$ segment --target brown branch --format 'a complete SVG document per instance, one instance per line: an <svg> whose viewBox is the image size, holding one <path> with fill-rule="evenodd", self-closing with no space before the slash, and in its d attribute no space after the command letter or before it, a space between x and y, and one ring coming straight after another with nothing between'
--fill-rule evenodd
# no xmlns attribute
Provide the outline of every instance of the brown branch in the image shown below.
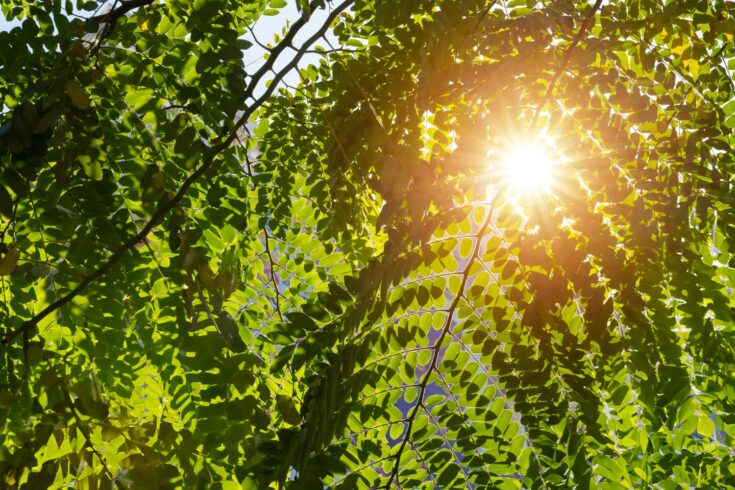
<svg viewBox="0 0 735 490"><path fill-rule="evenodd" d="M59 381L59 385L73 417L76 421L81 432L86 442L90 449L98 458L100 462L111 481L115 482L115 477L102 456L91 441L91 433L86 423L84 423L78 413L76 405L63 379L58 372L55 367L52 366L50 360L46 358L47 365L53 370Z"/></svg>
<svg viewBox="0 0 735 490"><path fill-rule="evenodd" d="M236 139L238 130L246 124L252 114L270 97L286 74L295 67L312 44L325 34L333 22L354 0L345 0L330 13L321 27L299 48L294 56L276 75L263 94L247 107L226 138L207 149L198 168L186 178L174 196L155 211L151 218L138 233L129 239L113 253L107 261L83 280L71 291L61 298L53 302L32 318L23 322L19 327L7 333L0 341L0 345L5 345L21 334L31 331L48 315L70 302L96 280L108 273L126 253L147 237L151 230L161 222L167 213L177 205L195 181L208 171L217 156L223 151ZM292 41L298 29L307 22L302 16L294 25L289 33L273 51L272 55L253 77L245 93L245 99L251 97L258 82L273 66L279 53Z"/></svg>
<svg viewBox="0 0 735 490"><path fill-rule="evenodd" d="M254 92L262 78L273 69L276 60L285 49L293 46L293 41L298 32L309 20L310 14L304 13L291 27L286 35L270 52L268 58L262 67L252 76L245 94L243 100L253 97ZM278 73L266 92L269 96L285 75L284 70L289 71L295 66L311 44L324 35L332 21L350 4L355 0L346 0L342 4L333 10L320 30L307 40L294 57L296 63L289 63ZM246 124L248 117L241 117L232 130L228 139L232 142L237 136L237 130ZM309 11L312 12L321 4L321 0L312 0ZM265 100L262 96L250 107L257 107ZM223 125L218 138L223 137L227 130L227 125Z"/></svg>
<svg viewBox="0 0 735 490"><path fill-rule="evenodd" d="M130 0L126 2L122 2L120 6L116 7L118 0L114 0L113 7L109 12L89 18L87 22L98 23L102 23L103 27L100 33L89 52L90 56L88 59L94 58L94 64L97 65L99 51L106 39L111 36L119 18L123 17L133 10L140 7L152 4L155 0Z"/></svg>
<svg viewBox="0 0 735 490"><path fill-rule="evenodd" d="M476 236L476 242L472 253L462 274L462 280L458 291L447 312L447 317L442 330L441 334L432 348L432 357L430 365L420 383L417 400L407 419L408 423L405 434L396 454L392 471L384 488L387 490L394 481L400 487L398 479L398 475L402 453L410 439L413 425L418 411L423 406L423 401L427 385L431 376L437 369L437 365L439 354L445 338L450 331L454 315L457 307L463 295L472 266L479 256L481 247L486 230L490 223L492 215L491 209L488 209L488 215L479 230Z"/></svg>
<svg viewBox="0 0 735 490"><path fill-rule="evenodd" d="M486 7L481 10L480 15L475 26L474 30L477 31L482 23L490 12L497 2L497 0L492 0Z"/></svg>
<svg viewBox="0 0 735 490"><path fill-rule="evenodd" d="M531 129L535 126L542 109L549 100L551 96L556 83L566 69L573 51L578 45L590 27L595 14L602 4L602 0L597 0L585 17L581 25L579 30L564 53L561 64L549 83L549 84L542 100L537 107L531 125Z"/></svg>
<svg viewBox="0 0 735 490"><path fill-rule="evenodd" d="M273 258L270 246L270 237L268 234L267 227L263 225L262 229L264 236L264 243L265 251L268 257L270 270L270 276L269 280L273 286L275 297L275 306L276 312L281 322L284 323L284 318L282 314L280 303L280 294L278 287L278 283L276 279L275 271L276 263ZM255 186L253 176L250 159L246 149L245 155L246 165L246 172L253 186ZM243 146L244 146L238 137L238 142Z"/></svg>
<svg viewBox="0 0 735 490"><path fill-rule="evenodd" d="M281 311L280 300L280 295L274 269L275 264L270 248L270 243L269 245L270 238L267 231L264 226L264 240L265 250L267 254L269 260L270 266L270 278L273 285L274 290L275 294L275 303L276 311L278 315L281 322L284 323L284 318Z"/></svg>
<svg viewBox="0 0 735 490"><path fill-rule="evenodd" d="M92 22L105 23L112 27L113 27L120 18L129 12L140 7L152 4L154 0L130 0L122 2L120 6L109 11L109 12L91 17L88 20Z"/></svg>

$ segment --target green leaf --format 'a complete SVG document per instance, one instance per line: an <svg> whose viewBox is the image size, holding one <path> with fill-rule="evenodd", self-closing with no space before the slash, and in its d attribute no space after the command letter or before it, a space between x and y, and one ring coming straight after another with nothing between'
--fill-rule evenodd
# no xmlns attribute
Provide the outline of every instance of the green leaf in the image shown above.
<svg viewBox="0 0 735 490"><path fill-rule="evenodd" d="M6 276L12 274L16 268L18 261L20 257L20 251L13 245L2 257L0 260L0 276Z"/></svg>
<svg viewBox="0 0 735 490"><path fill-rule="evenodd" d="M290 396L278 394L276 398L276 405L281 416L285 422L292 425L296 425L300 423L301 417L292 398Z"/></svg>
<svg viewBox="0 0 735 490"><path fill-rule="evenodd" d="M0 213L6 217L10 219L13 215L14 204L13 200L9 193L4 186L0 184Z"/></svg>
<svg viewBox="0 0 735 490"><path fill-rule="evenodd" d="M732 10L727 2L509 2L489 8L481 2L312 2L195 0L111 5L125 15L106 23L98 2L3 2L3 17L12 24L0 34L0 166L0 339L0 389L3 486L30 488L94 487L115 478L129 487L240 488L555 488L730 488L733 483L728 451L733 439L735 304L735 212L732 198L735 112ZM267 52L253 53L251 26Z"/></svg>
<svg viewBox="0 0 735 490"><path fill-rule="evenodd" d="M83 88L74 80L68 79L65 83L65 90L67 95L75 107L81 110L85 110L89 108L90 104L90 100L89 97Z"/></svg>
<svg viewBox="0 0 735 490"><path fill-rule="evenodd" d="M78 157L78 159L82 166L86 175L91 179L97 181L101 180L103 177L103 173L102 168L99 161L94 159L88 155L82 155Z"/></svg>

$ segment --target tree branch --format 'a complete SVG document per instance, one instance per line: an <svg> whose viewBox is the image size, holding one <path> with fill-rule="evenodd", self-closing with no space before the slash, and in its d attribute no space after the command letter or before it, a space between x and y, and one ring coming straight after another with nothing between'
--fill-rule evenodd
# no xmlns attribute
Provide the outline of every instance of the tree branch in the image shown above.
<svg viewBox="0 0 735 490"><path fill-rule="evenodd" d="M480 250L485 233L490 223L492 215L491 209L488 209L488 215L479 230L476 236L476 242L472 253L462 274L462 280L458 291L447 312L447 318L442 329L441 334L432 348L432 357L431 362L419 385L419 392L416 403L408 417L408 424L406 429L406 433L396 454L392 471L384 488L387 490L394 481L400 487L398 480L398 475L402 453L408 442L410 440L413 424L418 411L423 405L423 401L427 385L432 374L436 371L439 354L445 338L448 334L451 327L454 315L457 307L463 295L472 266L479 256Z"/></svg>
<svg viewBox="0 0 735 490"><path fill-rule="evenodd" d="M120 6L109 11L109 12L91 17L88 20L92 22L105 23L113 27L119 18L125 15L129 12L140 7L152 4L154 0L130 0L122 2Z"/></svg>
<svg viewBox="0 0 735 490"><path fill-rule="evenodd" d="M70 411L73 417L76 421L80 431L85 439L86 444L99 460L105 472L109 477L114 484L115 476L111 471L102 455L96 448L92 442L91 437L91 433L88 426L80 417L74 400L71 395L67 387L63 378L56 369L51 364L50 360L46 357L46 362L49 368L53 370L59 382L59 386L63 394L65 400L69 406Z"/></svg>
<svg viewBox="0 0 735 490"><path fill-rule="evenodd" d="M262 230L264 235L264 247L268 258L270 270L269 279L273 286L275 297L275 310L281 322L284 323L284 318L281 311L280 300L280 293L278 287L278 282L276 278L275 271L276 264L271 253L270 242L270 237L266 226L262 226ZM245 157L246 163L246 171L252 185L255 186L250 159L246 151ZM242 146L242 143L238 137L238 141Z"/></svg>
<svg viewBox="0 0 735 490"><path fill-rule="evenodd" d="M126 2L122 2L119 7L115 7L117 0L113 4L113 8L107 13L91 17L87 21L95 23L102 23L103 27L93 46L90 50L90 56L95 58L95 65L97 62L97 56L102 45L108 37L110 37L114 29L119 18L126 15L131 11L137 8L147 5L152 4L155 0L130 0Z"/></svg>
<svg viewBox="0 0 735 490"><path fill-rule="evenodd" d="M591 26L592 20L602 4L602 0L597 0L585 17L581 25L579 30L564 53L561 64L551 80L549 84L542 100L536 110L531 125L531 129L535 126L541 111L551 97L554 87L561 75L566 69L573 51L578 45Z"/></svg>
<svg viewBox="0 0 735 490"><path fill-rule="evenodd" d="M274 268L275 268L275 264L270 248L270 243L269 245L270 238L267 231L264 226L264 238L265 250L267 254L270 265L270 279L272 283L275 294L275 305L276 311L281 322L284 323L284 318L281 311L280 300L280 293L278 287L278 283L276 279Z"/></svg>
<svg viewBox="0 0 735 490"><path fill-rule="evenodd" d="M95 281L109 272L129 250L146 238L153 228L159 224L170 210L176 207L193 183L209 170L217 156L223 151L236 139L238 130L246 124L252 114L270 97L286 74L295 67L312 44L325 34L333 22L354 0L345 0L330 13L321 27L299 48L291 61L278 72L263 94L247 107L225 139L208 148L203 157L201 165L186 178L174 196L154 212L151 218L138 233L125 242L113 253L107 261L83 280L69 293L50 304L36 315L5 335L0 341L0 345L6 345L18 336L33 329L47 316L71 301ZM252 78L245 94L245 99L252 97L257 84L264 75L271 70L278 56L292 41L298 31L308 20L308 16L302 16L292 27L288 34L273 50L271 56ZM227 122L223 126L223 133L226 129Z"/></svg>
<svg viewBox="0 0 735 490"><path fill-rule="evenodd" d="M311 45L325 34L334 19L355 0L346 0L332 11L320 29L312 36L304 44L297 52L294 57L280 72L276 73L275 77L262 96L254 101L253 105L246 109L247 115L243 114L235 125L226 141L233 142L237 137L237 131L245 125L249 117L272 93L280 82L291 69L296 66ZM245 93L243 101L253 97L256 88L262 78L273 69L276 60L285 49L293 45L293 41L298 32L308 21L312 12L321 4L323 0L312 0L309 13L304 13L291 27L285 37L270 51L269 56L263 66L252 76ZM228 128L224 124L219 136L222 137Z"/></svg>

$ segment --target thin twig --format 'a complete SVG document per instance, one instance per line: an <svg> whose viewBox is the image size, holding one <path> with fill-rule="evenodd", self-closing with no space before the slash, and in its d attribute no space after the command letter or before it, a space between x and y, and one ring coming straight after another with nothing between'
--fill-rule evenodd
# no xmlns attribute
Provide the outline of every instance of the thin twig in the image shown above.
<svg viewBox="0 0 735 490"><path fill-rule="evenodd" d="M227 345L227 340L219 325L214 317L211 309L208 302L205 297L201 288L198 281L192 281L195 285L198 296L208 318L219 334Z"/></svg>
<svg viewBox="0 0 735 490"><path fill-rule="evenodd" d="M7 222L5 226L0 233L0 243L3 242L6 234L15 221L18 205L19 199L16 198L13 203L13 207L12 211L11 216L7 218Z"/></svg>
<svg viewBox="0 0 735 490"><path fill-rule="evenodd" d="M449 333L456 309L463 295L473 265L479 256L485 233L491 221L492 215L492 209L488 207L488 214L484 222L478 231L474 248L462 275L462 280L458 291L447 312L447 317L439 337L433 347L432 358L429 366L421 381L417 400L408 418L406 432L395 456L394 465L384 489L388 489L394 481L400 487L398 475L402 453L411 437L412 429L418 411L423 405L423 401L427 385L431 376L437 368L438 357L444 340Z"/></svg>
<svg viewBox="0 0 735 490"><path fill-rule="evenodd" d="M272 255L269 241L271 240L265 225L262 229L264 236L264 243L265 251L268 257L270 269L270 282L272 282L275 295L275 308L279 318L282 323L285 321L281 311L280 300L280 292L278 288L278 285L275 274L275 270L276 264ZM246 149L245 157L246 163L246 170L251 182L255 186L253 177L250 159Z"/></svg>
<svg viewBox="0 0 735 490"><path fill-rule="evenodd" d="M566 69L574 49L575 49L589 29L596 13L602 4L602 0L597 0L585 17L581 25L579 30L564 53L561 64L549 83L549 84L542 100L537 107L531 125L531 129L535 126L541 111L550 98L556 83Z"/></svg>
<svg viewBox="0 0 735 490"><path fill-rule="evenodd" d="M401 155L397 145L393 140L389 132L384 124L367 91L360 82L347 63L344 63L342 58L338 58L337 62L341 62L347 73L361 94L376 122L386 137L395 155ZM325 40L331 49L336 49L329 40Z"/></svg>
<svg viewBox="0 0 735 490"><path fill-rule="evenodd" d="M98 458L105 471L108 475L111 481L115 482L115 477L107 465L101 454L95 447L91 441L91 434L87 425L81 418L78 413L75 403L63 379L52 365L48 359L46 359L48 366L55 371L57 376L59 379L59 386L68 404L73 417L77 422L79 428L89 448Z"/></svg>
<svg viewBox="0 0 735 490"><path fill-rule="evenodd" d="M271 52L271 49L259 41L255 35L254 31L250 24L246 23L246 27L249 31L250 33L252 38L258 46L269 53Z"/></svg>
<svg viewBox="0 0 735 490"><path fill-rule="evenodd" d="M264 226L264 238L265 250L268 256L270 264L270 277L275 293L275 303L276 311L278 315L281 322L283 323L284 319L281 311L280 302L280 294L277 283L274 268L275 263L271 253L269 242L270 238Z"/></svg>
<svg viewBox="0 0 735 490"><path fill-rule="evenodd" d="M474 30L477 31L484 20L495 5L497 2L497 0L492 0L489 5L481 10L480 16L477 21Z"/></svg>
<svg viewBox="0 0 735 490"><path fill-rule="evenodd" d="M137 8L148 5L153 3L154 0L130 0L126 2L121 2L121 5L116 8L111 9L109 12L91 17L88 20L92 22L104 23L110 26L110 30L121 17L125 15L129 12Z"/></svg>

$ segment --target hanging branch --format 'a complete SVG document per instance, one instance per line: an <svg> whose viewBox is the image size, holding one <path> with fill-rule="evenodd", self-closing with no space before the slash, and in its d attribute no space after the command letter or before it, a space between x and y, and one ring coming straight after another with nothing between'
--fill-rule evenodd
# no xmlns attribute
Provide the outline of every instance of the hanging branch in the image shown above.
<svg viewBox="0 0 735 490"><path fill-rule="evenodd" d="M473 251L463 272L460 287L447 312L447 317L439 337L432 348L432 356L430 364L420 383L417 400L407 419L408 423L404 437L396 453L393 468L384 489L388 489L394 481L400 487L398 476L402 453L411 437L413 425L417 414L423 403L426 389L432 374L437 370L438 357L444 341L450 330L456 309L463 295L472 266L479 256L484 236L491 221L492 213L488 208L488 215L478 231Z"/></svg>
<svg viewBox="0 0 735 490"><path fill-rule="evenodd" d="M571 57L572 53L581 41L591 26L594 16L602 4L602 0L597 0L585 17L581 25L579 30L564 53L561 64L549 83L549 84L542 100L537 107L531 125L531 129L535 126L542 109L550 99L555 85L563 72L565 71Z"/></svg>
<svg viewBox="0 0 735 490"><path fill-rule="evenodd" d="M48 357L45 358L46 362L48 366L54 373L58 381L58 385L61 390L65 400L73 417L76 421L79 429L85 439L85 443L99 460L105 472L114 484L115 476L108 466L102 455L94 445L91 438L91 433L87 424L80 417L77 406L66 385L64 379L60 375L56 369L52 366Z"/></svg>
<svg viewBox="0 0 735 490"><path fill-rule="evenodd" d="M272 283L275 296L275 309L280 321L283 323L284 319L281 309L281 300L280 298L281 294L278 288L278 282L276 278L275 271L276 263L273 257L270 246L270 237L266 226L264 225L262 229L264 236L264 243L265 251L267 255L270 269L269 280ZM251 183L254 182L250 159L246 151L245 155L246 167L246 171ZM242 146L242 144L238 136L238 140Z"/></svg>
<svg viewBox="0 0 735 490"><path fill-rule="evenodd" d="M120 6L112 9L109 12L91 17L88 20L92 22L104 23L110 26L111 30L119 19L131 11L140 7L152 4L154 0L130 0L126 2L122 1Z"/></svg>
<svg viewBox="0 0 735 490"><path fill-rule="evenodd" d="M33 329L47 316L71 301L95 281L109 272L126 253L146 238L153 228L159 224L170 210L176 207L191 186L210 169L215 159L236 139L238 130L246 124L250 117L273 93L281 81L298 63L313 43L325 35L333 21L355 0L345 0L330 13L323 24L297 51L293 58L278 72L263 94L248 106L225 138L207 149L203 157L201 165L186 178L174 196L154 212L151 218L138 233L121 245L104 264L90 274L71 291L61 298L50 304L36 315L5 335L0 341L0 345L6 345L20 335ZM279 53L291 44L298 31L308 20L308 16L302 16L292 27L288 34L274 49L271 56L252 78L245 93L245 99L252 97L258 83L266 73L272 70ZM224 123L222 133L226 131L227 123Z"/></svg>

